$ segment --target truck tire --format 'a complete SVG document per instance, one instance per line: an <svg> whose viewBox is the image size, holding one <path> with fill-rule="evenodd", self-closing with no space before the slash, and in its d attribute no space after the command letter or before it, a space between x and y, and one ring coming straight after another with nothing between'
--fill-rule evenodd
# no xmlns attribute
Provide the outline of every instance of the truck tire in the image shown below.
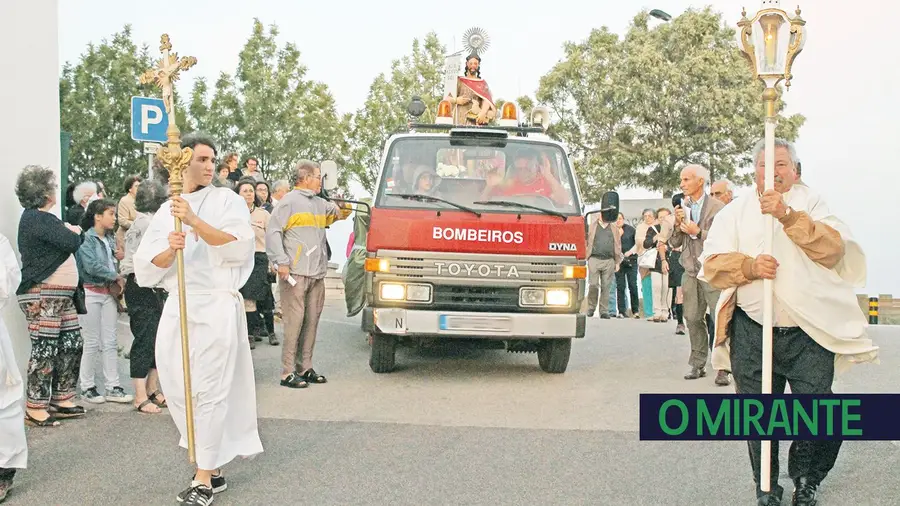
<svg viewBox="0 0 900 506"><path fill-rule="evenodd" d="M370 367L373 372L379 374L392 372L395 366L396 339L395 336L377 333L372 333L371 338Z"/></svg>
<svg viewBox="0 0 900 506"><path fill-rule="evenodd" d="M542 342L538 352L538 359L540 367L544 372L558 374L566 371L570 356L572 338L564 339L547 339Z"/></svg>

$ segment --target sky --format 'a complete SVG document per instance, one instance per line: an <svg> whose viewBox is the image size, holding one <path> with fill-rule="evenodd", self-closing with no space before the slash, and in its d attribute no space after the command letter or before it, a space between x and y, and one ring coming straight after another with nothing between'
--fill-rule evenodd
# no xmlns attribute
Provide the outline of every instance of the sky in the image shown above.
<svg viewBox="0 0 900 506"><path fill-rule="evenodd" d="M563 43L585 40L592 29L604 27L623 34L636 12L658 8L675 16L687 9L709 5L736 25L745 6L750 17L761 6L759 0L721 0L702 2L667 0L576 1L497 0L483 7L454 3L399 0L374 2L334 0L328 2L256 0L251 2L232 0L156 0L152 4L106 0L60 0L60 63L76 62L90 42L98 43L131 23L135 41L157 53L160 34L168 33L178 54L198 57L198 64L180 80L182 94L198 76L212 82L222 72L234 73L240 50L250 34L254 17L280 28L280 43L295 42L308 69L307 77L328 84L340 112L354 112L362 106L372 81L380 72L388 72L392 61L410 52L412 41L434 31L450 52L460 49L464 31L476 25L487 32L491 41L482 63L482 74L498 99L535 94L541 76L563 57ZM793 69L794 80L786 96L787 114L801 113L807 117L796 146L803 165L805 182L823 195L834 213L848 224L868 255L868 282L858 293L900 293L900 271L894 261L899 244L893 202L900 187L900 152L897 148L900 112L900 69L894 56L896 22L900 17L900 4L883 0L818 0L801 2L802 16L807 22L808 40ZM334 225L330 238L335 262L342 265L350 223ZM660 196L643 190L621 190L621 199ZM797 2L782 2L782 8L792 13Z"/></svg>

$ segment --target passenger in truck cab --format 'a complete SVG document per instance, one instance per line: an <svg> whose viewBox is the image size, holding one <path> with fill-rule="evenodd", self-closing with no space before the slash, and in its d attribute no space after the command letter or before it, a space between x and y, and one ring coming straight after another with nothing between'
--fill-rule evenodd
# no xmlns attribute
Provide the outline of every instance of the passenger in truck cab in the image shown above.
<svg viewBox="0 0 900 506"><path fill-rule="evenodd" d="M569 204L570 198L569 194L557 179L553 172L549 159L543 163L539 163L536 150L525 148L516 153L512 166L508 168L506 178L498 183L490 182L481 198L486 199L506 196L539 195L549 198L558 206L565 206Z"/></svg>
<svg viewBox="0 0 900 506"><path fill-rule="evenodd" d="M415 194L426 195L435 195L437 192L437 188L441 178L437 174L433 168L421 165L414 169L413 176Z"/></svg>

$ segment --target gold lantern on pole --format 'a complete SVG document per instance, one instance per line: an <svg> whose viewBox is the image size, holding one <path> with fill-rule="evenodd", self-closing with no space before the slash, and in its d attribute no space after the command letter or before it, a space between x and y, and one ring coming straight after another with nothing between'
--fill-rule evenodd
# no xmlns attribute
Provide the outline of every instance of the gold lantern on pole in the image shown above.
<svg viewBox="0 0 900 506"><path fill-rule="evenodd" d="M180 131L176 124L173 83L178 80L181 71L186 71L197 63L196 57L178 57L177 53L170 53L172 47L168 34L162 34L160 49L162 56L155 67L146 71L140 78L142 84L154 83L160 88L168 116L167 143L157 151L157 156L169 174L169 188L171 196L181 195L183 188L183 171L189 164L193 153L191 149L181 147ZM194 436L193 400L191 386L188 333L183 250L177 250L176 261L182 344L183 374L184 378L187 440L189 459L190 463L196 463ZM182 221L176 217L174 226L176 232L182 232Z"/></svg>
<svg viewBox="0 0 900 506"><path fill-rule="evenodd" d="M752 19L748 19L744 10L739 24L738 39L740 49L749 62L755 79L761 80L766 86L762 96L765 108L765 191L774 189L774 145L776 122L775 106L778 95L776 87L783 79L786 87L790 87L792 77L791 68L795 58L802 50L807 38L805 22L800 16L799 5L793 18L780 8L780 0L762 0L760 9ZM763 306L764 312L762 350L762 394L772 394L773 304L773 281L765 278ZM760 486L762 491L769 492L771 467L771 441L765 440L761 442L761 459ZM774 237L774 217L767 214L765 218L765 230L764 253L771 256Z"/></svg>

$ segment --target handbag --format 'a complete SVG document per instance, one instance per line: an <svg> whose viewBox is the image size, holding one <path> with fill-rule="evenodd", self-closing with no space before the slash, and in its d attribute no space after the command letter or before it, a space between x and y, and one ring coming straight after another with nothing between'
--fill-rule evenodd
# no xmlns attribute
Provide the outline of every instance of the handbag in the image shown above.
<svg viewBox="0 0 900 506"><path fill-rule="evenodd" d="M649 269L655 269L658 253L658 251L654 248L647 250L640 255L639 262L639 267Z"/></svg>
<svg viewBox="0 0 900 506"><path fill-rule="evenodd" d="M77 314L82 315L86 315L88 312L86 306L86 296L84 287L82 281L79 280L78 284L73 295L73 301Z"/></svg>
<svg viewBox="0 0 900 506"><path fill-rule="evenodd" d="M644 251L640 256L638 265L642 268L649 269L654 269L656 266L658 250L654 247ZM654 228L658 234L660 232Z"/></svg>

